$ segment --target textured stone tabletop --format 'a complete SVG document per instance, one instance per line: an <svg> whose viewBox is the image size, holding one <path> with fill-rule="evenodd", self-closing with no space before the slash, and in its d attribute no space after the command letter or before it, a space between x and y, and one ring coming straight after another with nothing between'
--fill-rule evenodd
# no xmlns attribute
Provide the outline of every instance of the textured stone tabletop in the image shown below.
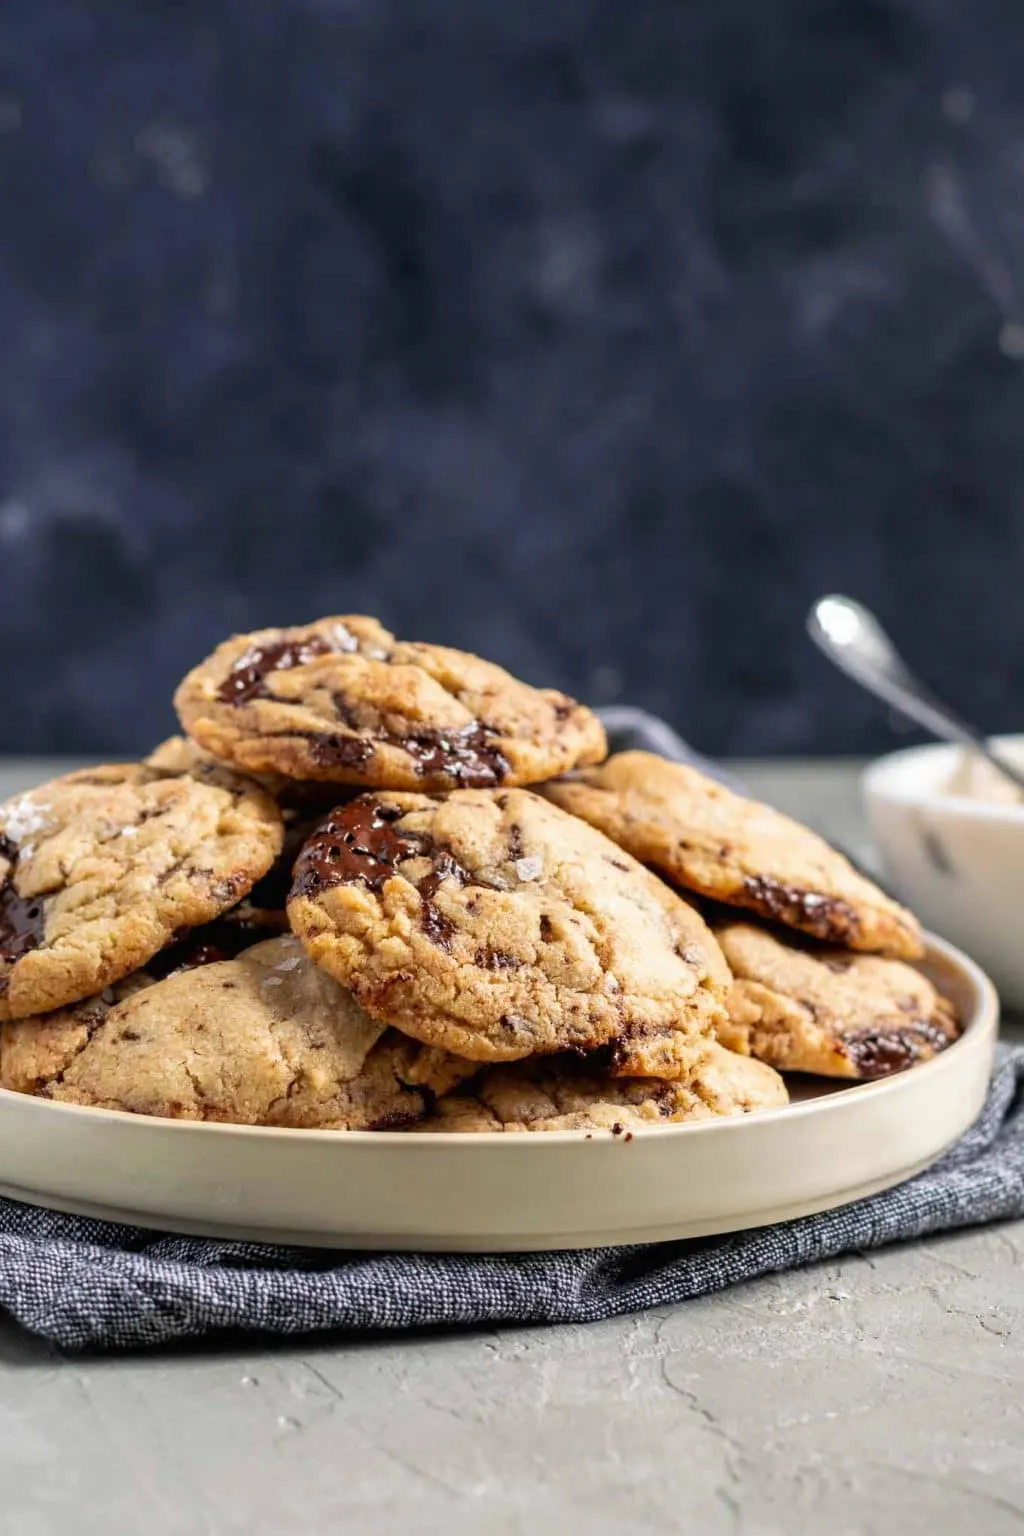
<svg viewBox="0 0 1024 1536"><path fill-rule="evenodd" d="M716 1296L588 1328L517 1329L268 1346L252 1339L127 1358L65 1358L10 1326L0 1326L0 1532L279 1533L307 1531L608 1534L685 1531L705 1536L932 1536L965 1531L997 1536L1024 1528L1024 1222L872 1253L760 1280ZM853 767L835 764L742 765L754 789L858 850L861 838ZM0 768L0 795L41 776L36 764Z"/></svg>

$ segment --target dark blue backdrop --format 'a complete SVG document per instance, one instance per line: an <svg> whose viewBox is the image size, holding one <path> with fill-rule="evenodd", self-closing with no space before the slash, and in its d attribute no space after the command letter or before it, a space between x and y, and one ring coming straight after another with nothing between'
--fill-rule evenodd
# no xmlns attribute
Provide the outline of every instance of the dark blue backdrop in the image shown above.
<svg viewBox="0 0 1024 1536"><path fill-rule="evenodd" d="M996 728L1023 723L1024 553L1024 17L1018 0L366 0L4 0L0 20L0 635L4 660L0 750L134 750L169 728L168 694L179 673L228 630L348 610L376 612L404 635L461 644L598 702L629 698L662 711L711 751L858 750L887 744L885 719L813 655L801 631L807 600L833 586L867 597L934 680Z"/></svg>

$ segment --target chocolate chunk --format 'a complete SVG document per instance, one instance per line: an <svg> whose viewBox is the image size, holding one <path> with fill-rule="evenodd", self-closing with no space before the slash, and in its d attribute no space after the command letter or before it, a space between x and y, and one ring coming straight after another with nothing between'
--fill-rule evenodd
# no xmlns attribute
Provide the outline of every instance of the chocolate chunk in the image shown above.
<svg viewBox="0 0 1024 1536"><path fill-rule="evenodd" d="M275 671L286 670L306 664L317 657L331 653L333 648L317 634L302 640L291 640L263 646L255 645L248 648L236 662L218 689L217 697L220 702L239 705L267 695L266 678Z"/></svg>
<svg viewBox="0 0 1024 1536"><path fill-rule="evenodd" d="M174 941L146 963L145 970L156 979L161 980L174 973L234 958L244 950L268 937L266 925L241 917L227 915L192 929L176 933Z"/></svg>
<svg viewBox="0 0 1024 1536"><path fill-rule="evenodd" d="M523 962L515 956L507 952L485 949L478 951L475 959L478 966L487 970L496 971L519 968Z"/></svg>
<svg viewBox="0 0 1024 1536"><path fill-rule="evenodd" d="M358 731L361 726L360 720L346 695L338 691L333 691L331 695L332 705L336 717L351 730Z"/></svg>
<svg viewBox="0 0 1024 1536"><path fill-rule="evenodd" d="M522 840L522 831L518 824L514 824L509 828L508 837L508 857L510 861L515 862L524 856L524 848Z"/></svg>
<svg viewBox="0 0 1024 1536"><path fill-rule="evenodd" d="M378 892L402 861L421 855L428 840L419 834L401 835L392 824L403 815L400 809L369 796L360 797L334 810L306 842L296 862L291 897L310 896L339 884L359 882Z"/></svg>
<svg viewBox="0 0 1024 1536"><path fill-rule="evenodd" d="M585 1070L605 1077L623 1065L628 1054L624 1037L616 1037L600 1046L590 1049L579 1047L573 1050Z"/></svg>
<svg viewBox="0 0 1024 1536"><path fill-rule="evenodd" d="M179 858L166 868L157 878L157 884L164 887L185 865L185 858ZM212 876L212 870L197 869L192 872L194 876Z"/></svg>
<svg viewBox="0 0 1024 1536"><path fill-rule="evenodd" d="M234 958L229 947L222 947L211 938L203 939L197 937L193 942L187 940L168 947L153 957L146 967L147 972L160 981L169 975Z"/></svg>
<svg viewBox="0 0 1024 1536"><path fill-rule="evenodd" d="M103 1000L94 1002L90 1005L77 1005L75 1009L75 1021L85 1028L90 1037L105 1020L109 1011L109 1007L113 1002L113 993L104 994Z"/></svg>
<svg viewBox="0 0 1024 1536"><path fill-rule="evenodd" d="M461 887L476 883L468 870L448 851L442 851L436 857L433 872L418 884L420 892L425 900L432 899L442 882L451 878L456 879Z"/></svg>
<svg viewBox="0 0 1024 1536"><path fill-rule="evenodd" d="M27 900L18 894L9 880L0 892L0 959L14 961L38 946L44 938L45 922L44 903L41 896Z"/></svg>
<svg viewBox="0 0 1024 1536"><path fill-rule="evenodd" d="M393 824L402 817L401 809L366 795L335 809L308 839L296 861L291 897L312 896L341 883L361 883L378 892L404 861L429 855L431 844L425 833L399 833ZM454 879L460 887L473 883L473 877L450 852L442 850L435 853L433 867L416 885L422 901L421 921L425 935L442 949L448 950L455 927L437 907L434 900L443 881Z"/></svg>
<svg viewBox="0 0 1024 1536"><path fill-rule="evenodd" d="M3 855L10 863L10 871L0 890L0 960L15 961L40 945L45 935L45 908L42 896L26 899L19 895L14 886L13 879L18 857L18 847L4 837Z"/></svg>
<svg viewBox="0 0 1024 1536"><path fill-rule="evenodd" d="M424 934L432 942L446 952L450 952L451 942L455 927L430 901L424 901L421 917Z"/></svg>
<svg viewBox="0 0 1024 1536"><path fill-rule="evenodd" d="M423 904L422 919L424 932L430 940L446 951L450 950L450 942L455 926L434 906L434 899L441 884L448 879L456 879L460 887L472 883L472 877L449 852L444 851L436 858L433 870L419 882L418 889Z"/></svg>
<svg viewBox="0 0 1024 1536"><path fill-rule="evenodd" d="M510 771L510 764L494 743L493 733L479 723L460 731L448 733L422 730L403 738L396 738L394 743L413 756L418 774L443 776L460 787L490 787L502 783Z"/></svg>
<svg viewBox="0 0 1024 1536"><path fill-rule="evenodd" d="M0 833L0 857L12 864L16 862L19 851L18 846L2 833Z"/></svg>
<svg viewBox="0 0 1024 1536"><path fill-rule="evenodd" d="M379 1117L366 1127L370 1130L376 1132L395 1130L402 1130L411 1125L415 1124L420 1118L420 1106L422 1102L423 1090L419 1090L419 1103L415 1109L410 1108L409 1113L404 1113L399 1110L392 1110ZM418 1091L413 1089L406 1089L411 1094Z"/></svg>
<svg viewBox="0 0 1024 1536"><path fill-rule="evenodd" d="M345 802L344 789L338 786L327 785L317 787L332 790L332 803L324 804L318 814L286 813L284 842L281 854L270 870L252 887L246 899L250 906L261 911L282 912L285 907L292 879L294 865L303 845L322 820L325 812Z"/></svg>
<svg viewBox="0 0 1024 1536"><path fill-rule="evenodd" d="M878 1078L902 1071L911 1066L928 1052L942 1050L951 1043L950 1036L940 1027L922 1019L912 1027L863 1032L845 1037L842 1046L844 1053L863 1078Z"/></svg>
<svg viewBox="0 0 1024 1536"><path fill-rule="evenodd" d="M374 752L373 742L360 736L347 736L325 732L309 735L310 753L315 762L326 767L363 768Z"/></svg>
<svg viewBox="0 0 1024 1536"><path fill-rule="evenodd" d="M781 923L802 928L821 939L836 942L846 941L860 930L860 919L853 907L840 899L784 885L767 877L749 876L744 879L740 896L743 901L763 914Z"/></svg>

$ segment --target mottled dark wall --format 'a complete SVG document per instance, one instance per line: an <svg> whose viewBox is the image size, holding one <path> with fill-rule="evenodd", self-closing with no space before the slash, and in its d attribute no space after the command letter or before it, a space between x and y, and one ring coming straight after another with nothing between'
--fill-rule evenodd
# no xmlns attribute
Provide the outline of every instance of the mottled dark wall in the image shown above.
<svg viewBox="0 0 1024 1536"><path fill-rule="evenodd" d="M859 750L889 742L885 719L811 652L801 630L807 600L833 586L868 598L935 681L997 728L1024 724L1024 13L1018 0L534 0L120 0L5 0L0 10L0 512L1 750L134 750L170 726L167 692L184 668L228 630L346 610L377 612L404 635L461 644L600 702L628 698L662 711L711 751Z"/></svg>

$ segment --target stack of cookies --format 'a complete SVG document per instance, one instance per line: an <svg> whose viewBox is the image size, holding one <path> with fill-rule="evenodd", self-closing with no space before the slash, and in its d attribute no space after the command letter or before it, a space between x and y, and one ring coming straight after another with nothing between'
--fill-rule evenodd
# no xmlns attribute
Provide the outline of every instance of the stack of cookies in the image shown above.
<svg viewBox="0 0 1024 1536"><path fill-rule="evenodd" d="M957 1038L955 1014L911 962L923 953L917 922L807 829L687 768L638 751L607 758L604 731L594 713L559 693L531 688L474 655L398 640L373 619L351 616L231 638L186 677L174 698L183 730L143 762L74 772L0 806L0 1084L56 1101L160 1116L298 1128L441 1131L601 1130L629 1136L635 1128L739 1113L786 1103L785 1070L864 1079L914 1066Z"/></svg>

